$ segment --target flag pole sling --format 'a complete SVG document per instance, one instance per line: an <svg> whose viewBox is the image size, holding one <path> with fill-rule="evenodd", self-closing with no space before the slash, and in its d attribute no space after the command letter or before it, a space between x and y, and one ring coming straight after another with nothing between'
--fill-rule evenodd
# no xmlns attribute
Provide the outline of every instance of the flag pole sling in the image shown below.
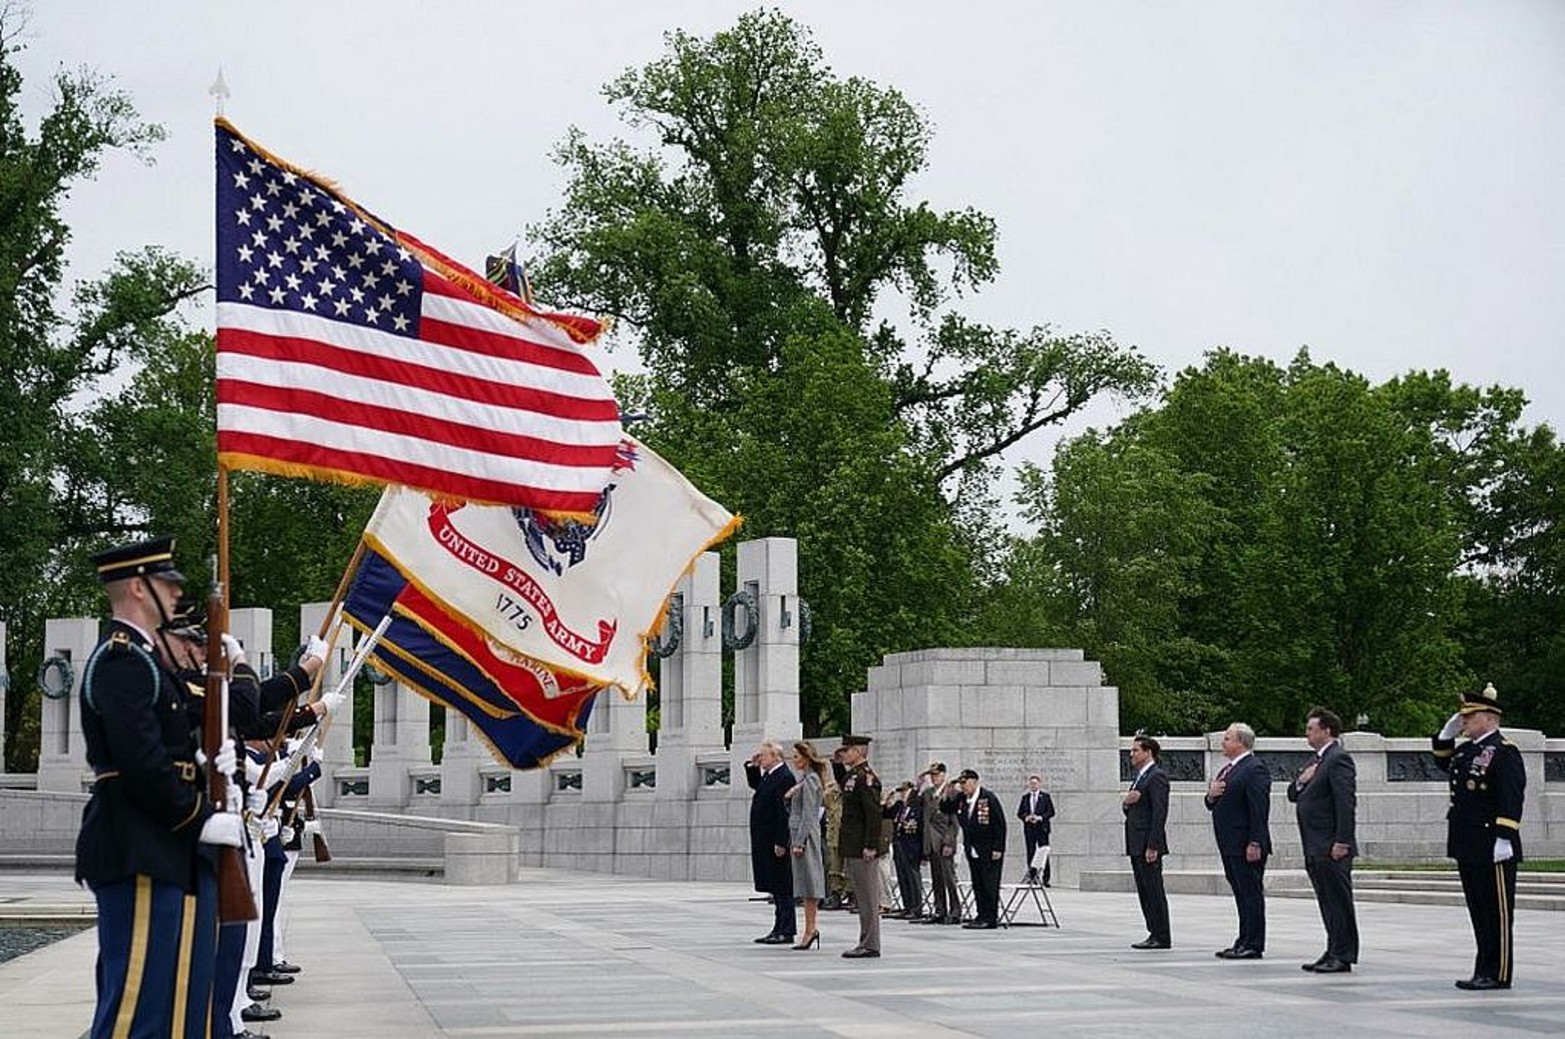
<svg viewBox="0 0 1565 1039"><path fill-rule="evenodd" d="M221 642L228 622L228 485L226 468L220 463L217 470L218 554L216 577L208 601L208 631L206 681L202 725L202 742L207 764L208 793L217 811L227 810L228 788L232 778L223 774L215 765L216 757L228 735L228 675ZM237 922L257 919L258 915L240 848L219 845L217 867L220 922Z"/></svg>

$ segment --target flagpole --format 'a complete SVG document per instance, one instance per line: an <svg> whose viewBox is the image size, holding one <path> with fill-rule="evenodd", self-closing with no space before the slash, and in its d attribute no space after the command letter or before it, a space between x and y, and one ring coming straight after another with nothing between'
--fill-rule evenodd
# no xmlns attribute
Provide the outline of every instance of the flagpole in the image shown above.
<svg viewBox="0 0 1565 1039"><path fill-rule="evenodd" d="M324 638L329 631L344 599L352 577L356 571L366 549L365 542L361 538L353 555L339 582L337 589L318 629L317 637ZM257 787L264 790L271 766L284 739L298 702L296 695L290 698L284 705L279 725L269 743L269 751ZM328 645L326 660L314 676L307 694L307 703L312 703L316 700L326 669L326 662L330 660L342 625L338 625L334 631Z"/></svg>

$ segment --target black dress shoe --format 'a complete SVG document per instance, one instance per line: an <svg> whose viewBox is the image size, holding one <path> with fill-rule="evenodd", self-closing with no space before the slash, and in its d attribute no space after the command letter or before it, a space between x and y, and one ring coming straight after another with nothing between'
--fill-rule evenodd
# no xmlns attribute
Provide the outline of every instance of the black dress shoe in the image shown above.
<svg viewBox="0 0 1565 1039"><path fill-rule="evenodd" d="M269 1039L268 1034L254 1032L250 1030L246 1029L233 1037L236 1039Z"/></svg>
<svg viewBox="0 0 1565 1039"><path fill-rule="evenodd" d="M1260 959L1264 957L1261 950L1249 948L1231 949L1217 951L1215 955L1220 959L1239 960Z"/></svg>
<svg viewBox="0 0 1565 1039"><path fill-rule="evenodd" d="M1169 942L1159 941L1149 937L1143 941L1131 944L1130 948L1140 950L1169 949L1171 946Z"/></svg>
<svg viewBox="0 0 1565 1039"><path fill-rule="evenodd" d="M273 964L273 971L278 973L293 974L301 973L302 968L286 961L278 961Z"/></svg>
<svg viewBox="0 0 1565 1039"><path fill-rule="evenodd" d="M964 929L995 929L999 926L996 921L972 920L962 925Z"/></svg>
<svg viewBox="0 0 1565 1039"><path fill-rule="evenodd" d="M844 951L841 958L879 958L881 954L878 950L873 950L862 948L855 948Z"/></svg>
<svg viewBox="0 0 1565 1039"><path fill-rule="evenodd" d="M241 1019L245 1022L273 1021L282 1018L282 1012L275 1008L263 1006L253 1003L241 1010Z"/></svg>
<svg viewBox="0 0 1565 1039"><path fill-rule="evenodd" d="M1510 983L1502 982L1492 978L1482 977L1474 977L1474 978L1456 981L1455 986L1460 989L1472 991L1485 991L1511 988Z"/></svg>
<svg viewBox="0 0 1565 1039"><path fill-rule="evenodd" d="M269 989L253 986L247 987L247 997L253 1002L265 1002L271 998L271 993Z"/></svg>
<svg viewBox="0 0 1565 1039"><path fill-rule="evenodd" d="M1313 972L1323 974L1352 972L1352 965L1344 961L1336 959L1329 959L1324 962L1314 965Z"/></svg>
<svg viewBox="0 0 1565 1039"><path fill-rule="evenodd" d="M756 940L756 943L769 945L792 944L796 936L792 935L772 934Z"/></svg>
<svg viewBox="0 0 1565 1039"><path fill-rule="evenodd" d="M292 984L295 979L291 975L269 971L253 970L249 976L249 984L254 985L283 985Z"/></svg>

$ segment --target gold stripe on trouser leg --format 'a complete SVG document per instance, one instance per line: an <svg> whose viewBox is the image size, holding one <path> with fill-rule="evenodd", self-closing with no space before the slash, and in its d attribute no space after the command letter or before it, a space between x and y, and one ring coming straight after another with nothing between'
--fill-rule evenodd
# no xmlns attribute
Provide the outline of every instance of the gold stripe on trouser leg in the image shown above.
<svg viewBox="0 0 1565 1039"><path fill-rule="evenodd" d="M117 1039L130 1035L142 983L149 940L152 893L152 881L150 876L137 874L132 936L125 985L112 1035Z"/></svg>
<svg viewBox="0 0 1565 1039"><path fill-rule="evenodd" d="M1509 980L1510 941L1509 910L1505 878L1505 868L1503 863L1495 863L1494 868L1497 890L1497 896L1500 955L1498 980L1505 981Z"/></svg>
<svg viewBox="0 0 1565 1039"><path fill-rule="evenodd" d="M182 902L179 953L176 968L172 1031L174 1037L184 1036L187 1008L186 1003L188 996L194 927L197 913L195 896L186 894Z"/></svg>

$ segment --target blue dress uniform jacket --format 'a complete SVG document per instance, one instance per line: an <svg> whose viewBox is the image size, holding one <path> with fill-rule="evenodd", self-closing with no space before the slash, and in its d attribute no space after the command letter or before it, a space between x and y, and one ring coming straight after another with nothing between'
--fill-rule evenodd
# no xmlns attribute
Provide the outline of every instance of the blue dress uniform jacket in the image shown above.
<svg viewBox="0 0 1565 1039"><path fill-rule="evenodd" d="M84 670L81 718L88 762L97 777L85 812L76 847L76 879L93 885L109 883L140 874L194 891L198 836L211 811L194 758L196 748L183 684L161 665L143 635L132 626L115 620Z"/></svg>
<svg viewBox="0 0 1565 1039"><path fill-rule="evenodd" d="M1525 766L1519 749L1496 730L1483 738L1456 746L1454 740L1433 739L1435 762L1449 774L1450 804L1448 811L1447 856L1456 861L1491 865L1496 837L1510 840L1517 863L1522 859L1520 827L1526 787Z"/></svg>

